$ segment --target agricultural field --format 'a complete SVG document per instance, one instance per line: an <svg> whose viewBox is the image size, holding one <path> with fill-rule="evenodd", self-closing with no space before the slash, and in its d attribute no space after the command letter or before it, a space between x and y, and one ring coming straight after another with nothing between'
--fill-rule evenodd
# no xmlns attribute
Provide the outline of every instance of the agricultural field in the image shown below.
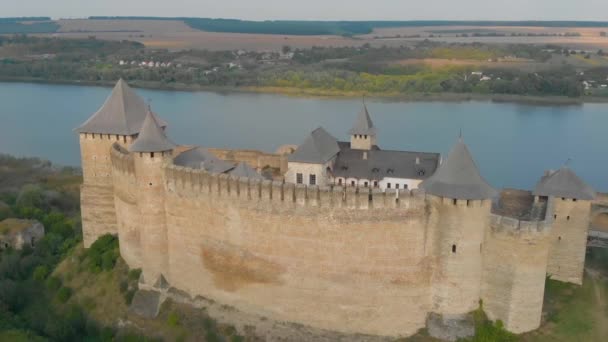
<svg viewBox="0 0 608 342"><path fill-rule="evenodd" d="M317 31L329 33L316 35L294 34L238 33L238 26L227 32L217 32L203 31L207 26L211 29L228 30L225 26L200 25L189 24L183 20L158 19L73 19L56 21L57 29L40 35L70 38L86 38L94 35L97 39L116 40L132 40L140 42L151 48L164 48L174 50L193 49L220 50L279 51L285 44L295 48L360 46L367 44L376 47L386 46L391 47L407 46L427 39L432 41L451 43L518 44L553 44L565 46L571 49L588 50L608 49L608 37L601 36L602 32L608 31L607 27L535 27L501 26L419 26L375 28L370 33L360 34L330 34L341 31L330 29ZM293 32L302 32L291 28L277 31ZM265 32L264 27L252 32Z"/></svg>

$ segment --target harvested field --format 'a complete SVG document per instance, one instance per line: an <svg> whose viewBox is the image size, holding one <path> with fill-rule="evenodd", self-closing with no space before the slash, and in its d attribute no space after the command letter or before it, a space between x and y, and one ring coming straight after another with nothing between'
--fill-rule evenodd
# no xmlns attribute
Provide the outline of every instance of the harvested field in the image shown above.
<svg viewBox="0 0 608 342"><path fill-rule="evenodd" d="M59 32L52 35L67 38L84 38L95 36L100 39L115 40L132 40L141 42L152 48L166 48L172 50L190 49L231 50L241 49L258 51L279 50L286 45L296 48L309 48L313 46L359 46L368 43L374 46L394 46L409 45L424 39L455 43L470 43L474 42L489 43L559 44L575 49L587 49L591 50L608 49L608 37L600 37L600 32L608 30L608 28L503 27L440 26L390 28L376 29L373 33L352 38L339 36L304 36L203 32L191 28L180 20L105 20L67 19L56 22L60 25ZM511 37L510 33L563 34L567 32L579 32L581 37L540 36L534 37ZM455 37L463 33L472 34L472 32L487 33L491 32L504 33L505 37ZM419 34L420 38L402 38ZM395 38L398 34L403 37ZM430 38L430 34L436 37Z"/></svg>
<svg viewBox="0 0 608 342"><path fill-rule="evenodd" d="M499 26L491 27L459 26L428 26L422 27L384 28L375 29L372 33L360 37L366 40L370 39L383 42L387 45L391 46L403 44L403 42L427 39L434 41L453 43L470 43L474 42L504 44L553 44L566 46L573 49L587 49L591 50L608 49L608 37L601 37L600 32L608 31L608 28L547 27L503 27ZM512 33L521 34L545 34L550 35L555 34L580 33L581 36L574 37L556 36L511 36ZM487 36L477 37L471 37L476 32L482 34L493 33L506 34L502 37ZM420 38L394 38L398 35L403 37L420 35ZM469 37L456 36L468 33Z"/></svg>

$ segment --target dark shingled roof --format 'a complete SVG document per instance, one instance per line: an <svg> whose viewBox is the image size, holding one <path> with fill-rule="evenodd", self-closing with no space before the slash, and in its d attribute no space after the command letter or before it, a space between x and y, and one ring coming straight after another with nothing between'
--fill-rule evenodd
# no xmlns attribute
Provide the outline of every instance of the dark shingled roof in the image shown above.
<svg viewBox="0 0 608 342"><path fill-rule="evenodd" d="M319 127L310 134L294 153L289 156L289 161L292 162L315 163L325 163L335 156L340 150L337 140L321 127Z"/></svg>
<svg viewBox="0 0 608 342"><path fill-rule="evenodd" d="M585 200L593 200L596 196L596 192L569 168L565 166L564 167L541 178L534 191L534 195L541 196L547 196L560 197Z"/></svg>
<svg viewBox="0 0 608 342"><path fill-rule="evenodd" d="M265 178L257 172L257 171L247 164L243 162L240 162L234 169L229 172L230 175L234 177L244 177L252 179L262 180Z"/></svg>
<svg viewBox="0 0 608 342"><path fill-rule="evenodd" d="M197 147L182 153L173 159L175 165L187 167L195 169L203 169L212 173L222 173L234 169L235 165L232 163L224 161L218 158L206 149L202 147Z"/></svg>
<svg viewBox="0 0 608 342"><path fill-rule="evenodd" d="M496 197L499 193L487 183L482 177L467 147L460 138L446 159L438 169L436 173L420 184L420 188L429 194L447 198L475 200L488 199Z"/></svg>
<svg viewBox="0 0 608 342"><path fill-rule="evenodd" d="M76 130L79 133L93 133L123 135L134 135L139 133L146 116L148 109L143 99L136 94L127 84L124 80L120 79L101 108ZM157 119L161 127L166 127L167 123L157 117Z"/></svg>
<svg viewBox="0 0 608 342"><path fill-rule="evenodd" d="M371 119L366 105L364 104L362 111L359 113L357 118L353 127L349 132L350 135L376 135L376 129Z"/></svg>
<svg viewBox="0 0 608 342"><path fill-rule="evenodd" d="M355 150L350 148L350 144L345 142L339 142L341 150L336 161L333 172L334 177L355 178L361 179L380 180L386 177L413 179L425 179L431 176L436 170L438 166L440 155L436 153L410 152L404 151L391 151L381 150L376 146L370 151ZM362 158L366 152L367 159Z"/></svg>
<svg viewBox="0 0 608 342"><path fill-rule="evenodd" d="M172 150L177 146L167 138L163 129L154 114L148 109L148 113L144 121L139 134L137 138L129 148L129 151L134 152L160 152Z"/></svg>

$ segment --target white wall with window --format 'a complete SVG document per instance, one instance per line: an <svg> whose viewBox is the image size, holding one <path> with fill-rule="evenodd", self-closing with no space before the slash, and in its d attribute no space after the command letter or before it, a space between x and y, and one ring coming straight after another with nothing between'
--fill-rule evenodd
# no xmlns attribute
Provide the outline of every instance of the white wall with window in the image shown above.
<svg viewBox="0 0 608 342"><path fill-rule="evenodd" d="M331 184L327 168L331 166L331 162L324 164L301 163L297 162L289 162L288 166L288 170L285 176L286 182L295 184L314 185L324 186Z"/></svg>

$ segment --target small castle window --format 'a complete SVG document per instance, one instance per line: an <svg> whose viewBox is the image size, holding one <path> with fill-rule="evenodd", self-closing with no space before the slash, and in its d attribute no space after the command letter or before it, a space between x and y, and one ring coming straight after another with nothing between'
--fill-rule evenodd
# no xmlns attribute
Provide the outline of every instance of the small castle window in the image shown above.
<svg viewBox="0 0 608 342"><path fill-rule="evenodd" d="M364 187L368 187L368 182L364 182Z"/></svg>
<svg viewBox="0 0 608 342"><path fill-rule="evenodd" d="M567 199L564 197L562 197L562 201L565 201Z"/></svg>
<svg viewBox="0 0 608 342"><path fill-rule="evenodd" d="M154 158L155 157L155 153L153 152L150 153L151 158Z"/></svg>
<svg viewBox="0 0 608 342"><path fill-rule="evenodd" d="M559 235L558 240L561 241L562 237L560 236Z"/></svg>
<svg viewBox="0 0 608 342"><path fill-rule="evenodd" d="M125 136L123 136L123 142L126 143L127 143L127 137Z"/></svg>
<svg viewBox="0 0 608 342"><path fill-rule="evenodd" d="M390 189L391 187L391 183L387 183L387 188Z"/></svg>
<svg viewBox="0 0 608 342"><path fill-rule="evenodd" d="M150 182L149 185L150 186L152 186L154 184Z"/></svg>
<svg viewBox="0 0 608 342"><path fill-rule="evenodd" d="M303 174L301 173L297 173L296 176L296 183L299 184L303 184Z"/></svg>
<svg viewBox="0 0 608 342"><path fill-rule="evenodd" d="M554 219L557 219L557 215L554 215Z"/></svg>
<svg viewBox="0 0 608 342"><path fill-rule="evenodd" d="M395 187L396 185L396 189L400 189L400 184L396 184Z"/></svg>
<svg viewBox="0 0 608 342"><path fill-rule="evenodd" d="M408 184L404 184L403 187L404 189L408 189Z"/></svg>
<svg viewBox="0 0 608 342"><path fill-rule="evenodd" d="M366 135L364 135L364 139L367 139L368 136Z"/></svg>
<svg viewBox="0 0 608 342"><path fill-rule="evenodd" d="M377 189L378 185L378 181L374 181L374 187L376 187Z"/></svg>
<svg viewBox="0 0 608 342"><path fill-rule="evenodd" d="M574 197L573 202L576 202L578 200L575 198Z"/></svg>
<svg viewBox="0 0 608 342"><path fill-rule="evenodd" d="M351 186L355 186L355 181L351 181Z"/></svg>
<svg viewBox="0 0 608 342"><path fill-rule="evenodd" d="M570 216L567 216L567 220L570 220Z"/></svg>
<svg viewBox="0 0 608 342"><path fill-rule="evenodd" d="M455 244L453 244L452 247L452 253L456 253L457 248Z"/></svg>
<svg viewBox="0 0 608 342"><path fill-rule="evenodd" d="M341 185L342 185L343 180L341 179L342 178L338 179L338 184Z"/></svg>
<svg viewBox="0 0 608 342"><path fill-rule="evenodd" d="M312 185L316 185L316 175L314 174L310 174L309 177L309 184Z"/></svg>
<svg viewBox="0 0 608 342"><path fill-rule="evenodd" d="M457 199L453 199L453 205L457 205Z"/></svg>

